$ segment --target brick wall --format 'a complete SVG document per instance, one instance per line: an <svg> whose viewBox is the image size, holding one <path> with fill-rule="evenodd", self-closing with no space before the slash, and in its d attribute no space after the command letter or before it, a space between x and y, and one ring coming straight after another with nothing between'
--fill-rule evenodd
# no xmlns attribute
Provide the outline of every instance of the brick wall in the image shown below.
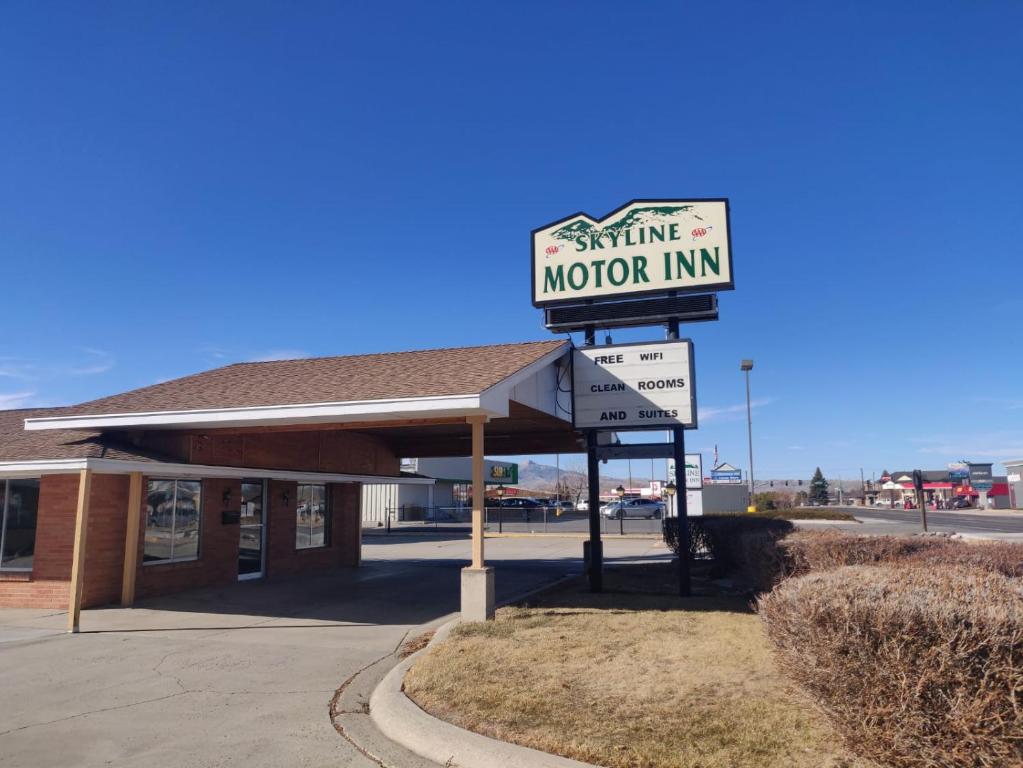
<svg viewBox="0 0 1023 768"><path fill-rule="evenodd" d="M56 608L67 609L68 602L79 476L75 474L62 475L48 475L41 478L33 568L32 574L16 573L4 574L0 579L0 606L7 607Z"/></svg>
<svg viewBox="0 0 1023 768"><path fill-rule="evenodd" d="M299 550L295 549L297 483L272 480L268 482L268 508L266 516L266 577L279 578L359 564L361 556L360 484L329 484L330 538L328 547ZM45 475L41 480L33 573L0 574L0 607L28 607L66 609L68 605L79 475ZM242 482L237 479L207 479L202 482L202 516L199 560L155 565L143 565L145 526L145 477L142 504L137 513L140 517L136 597L161 595L198 587L233 583L237 580L239 525L222 523L223 495L227 488L231 491L230 511L238 511ZM119 602L121 594L129 485L128 475L92 475L84 577L83 606L89 607Z"/></svg>
<svg viewBox="0 0 1023 768"><path fill-rule="evenodd" d="M199 559L192 561L146 565L142 562L145 531L144 497L140 530L136 584L136 598L167 594L197 587L234 583L237 579L239 538L239 526L235 524L223 524L221 514L225 509L237 511L241 495L241 479L207 479L202 481L202 509L200 534ZM228 507L224 507L223 496L225 490L231 490L231 500ZM145 484L142 492L145 498Z"/></svg>
<svg viewBox="0 0 1023 768"><path fill-rule="evenodd" d="M170 450L183 461L198 464L361 474L398 474L400 460L385 442L377 437L349 430L321 430L317 431L286 431L237 434L221 434L214 432L192 435L186 451L182 442L170 443L162 439L152 447L166 451ZM147 435L142 439L147 442L158 438Z"/></svg>
<svg viewBox="0 0 1023 768"><path fill-rule="evenodd" d="M120 601L122 583L130 481L128 475L111 475L93 474L91 483L89 516L87 533L83 598L83 606L88 607Z"/></svg>
<svg viewBox="0 0 1023 768"><path fill-rule="evenodd" d="M272 480L268 486L269 505L267 540L267 577L275 579L293 576L304 572L321 571L344 566L354 566L359 564L361 546L360 501L360 483L328 484L328 506L330 517L330 543L326 548L296 549L297 482Z"/></svg>

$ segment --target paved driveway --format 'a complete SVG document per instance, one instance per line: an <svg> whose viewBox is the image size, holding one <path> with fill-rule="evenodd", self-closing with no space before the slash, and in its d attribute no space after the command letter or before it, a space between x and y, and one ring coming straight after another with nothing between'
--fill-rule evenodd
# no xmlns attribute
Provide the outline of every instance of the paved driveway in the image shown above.
<svg viewBox="0 0 1023 768"><path fill-rule="evenodd" d="M82 635L64 635L64 612L0 609L0 766L247 766L374 766L335 732L328 718L328 704L337 687L352 674L393 651L411 629L457 610L459 571L469 557L469 540L462 536L367 536L364 568L281 583L250 582L143 602L133 609L102 609L83 612ZM580 567L581 541L569 539L488 539L488 557L497 568L498 599L540 586ZM654 541L626 540L607 543L607 558L665 557L665 549Z"/></svg>

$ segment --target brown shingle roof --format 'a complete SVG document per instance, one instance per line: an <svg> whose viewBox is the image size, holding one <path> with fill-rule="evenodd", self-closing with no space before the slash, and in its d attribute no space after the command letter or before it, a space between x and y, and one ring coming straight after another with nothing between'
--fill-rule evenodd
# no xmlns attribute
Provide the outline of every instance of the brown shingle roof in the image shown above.
<svg viewBox="0 0 1023 768"><path fill-rule="evenodd" d="M25 431L24 419L58 415L65 410L59 407L38 409L0 410L0 462L60 459L99 458L131 460L158 461L162 458L149 452L140 451L92 431L59 430L47 431Z"/></svg>
<svg viewBox="0 0 1023 768"><path fill-rule="evenodd" d="M62 415L135 413L359 401L436 396L478 394L567 343L563 339L526 343L236 364L165 382L59 410Z"/></svg>

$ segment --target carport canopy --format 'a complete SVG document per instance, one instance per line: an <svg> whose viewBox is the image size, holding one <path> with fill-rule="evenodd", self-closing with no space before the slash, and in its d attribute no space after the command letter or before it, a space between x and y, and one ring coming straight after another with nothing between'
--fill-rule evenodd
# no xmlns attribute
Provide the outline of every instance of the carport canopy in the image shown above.
<svg viewBox="0 0 1023 768"><path fill-rule="evenodd" d="M484 455L510 455L583 451L586 442L572 427L570 357L571 343L561 340L487 346L235 364L24 419L26 431L73 430L77 438L137 445L148 434L170 432L207 435L333 430L354 430L378 437L399 457L472 456L472 562L468 576L481 575L490 579L489 597L485 586L467 600L466 584L485 584L485 579L463 578L463 606L479 606L468 618L483 619L493 614L492 572L485 568L483 541Z"/></svg>

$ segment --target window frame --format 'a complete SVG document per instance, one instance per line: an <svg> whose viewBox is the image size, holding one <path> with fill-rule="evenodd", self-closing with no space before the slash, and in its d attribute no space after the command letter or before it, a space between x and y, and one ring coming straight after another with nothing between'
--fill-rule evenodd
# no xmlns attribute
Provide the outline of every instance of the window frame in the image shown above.
<svg viewBox="0 0 1023 768"><path fill-rule="evenodd" d="M298 483L296 487L296 495L295 520L296 524L294 545L296 552L312 551L331 548L331 539L332 527L331 523L332 511L329 491L330 485L326 483ZM323 544L300 546L298 539L300 529L298 515L302 487L319 487L323 488L324 523Z"/></svg>
<svg viewBox="0 0 1023 768"><path fill-rule="evenodd" d="M146 492L148 505L149 484L159 482L170 482L174 484L173 509L171 532L171 557L159 559L145 559L145 538L148 527L148 518L143 526L143 542L142 563L143 567L195 562L201 559L202 553L202 534L204 498L204 480L191 478L154 477L146 477L147 488ZM197 506L197 534L198 538L195 555L188 557L174 557L174 532L176 527L177 517L178 485L181 482L194 482L199 484L199 502Z"/></svg>
<svg viewBox="0 0 1023 768"><path fill-rule="evenodd" d="M7 524L7 516L10 505L10 485L12 481L34 481L41 487L41 476L27 476L25 477L8 477L0 478L0 484L3 488L2 503L0 507L0 573L7 573L30 574L34 571L35 538L33 538L33 563L28 567L19 567L3 566L3 546L6 542ZM35 513L35 533L38 533L38 495Z"/></svg>

